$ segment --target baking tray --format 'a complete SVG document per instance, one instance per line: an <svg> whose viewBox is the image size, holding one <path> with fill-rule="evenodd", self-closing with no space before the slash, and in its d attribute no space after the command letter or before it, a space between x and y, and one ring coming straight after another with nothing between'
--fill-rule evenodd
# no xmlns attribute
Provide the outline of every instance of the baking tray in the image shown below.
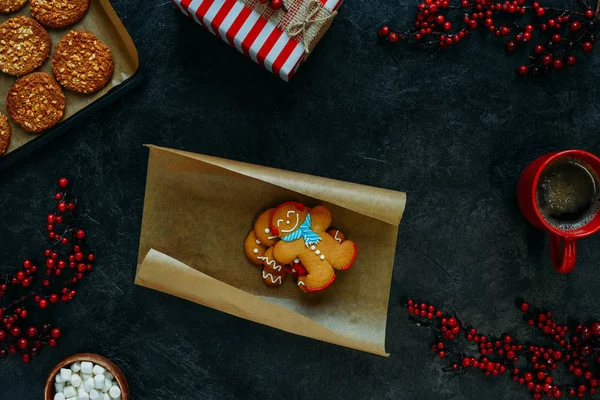
<svg viewBox="0 0 600 400"><path fill-rule="evenodd" d="M94 34L106 44L112 52L115 64L115 70L111 82L103 89L93 94L88 95L80 94L63 89L66 97L66 103L65 116L59 124L41 134L28 133L9 119L11 128L11 140L7 153L0 160L0 172L62 134L83 120L88 118L96 113L103 107L115 101L143 81L138 53L131 38L108 0L90 0L90 7L85 17L75 25L62 29L48 29L52 42L52 51L60 38L72 30L87 30ZM0 112L8 116L6 109L6 97L9 89L17 78L0 73ZM25 15L30 16L28 5L18 12L1 16L0 23L18 15ZM52 72L51 61L53 50L50 57L38 71Z"/></svg>

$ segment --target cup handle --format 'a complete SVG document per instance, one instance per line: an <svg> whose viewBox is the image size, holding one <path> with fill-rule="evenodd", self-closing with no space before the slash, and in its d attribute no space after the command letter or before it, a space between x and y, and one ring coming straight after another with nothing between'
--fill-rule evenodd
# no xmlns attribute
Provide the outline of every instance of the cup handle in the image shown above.
<svg viewBox="0 0 600 400"><path fill-rule="evenodd" d="M576 262L576 243L575 239L561 237L553 233L549 233L549 244L552 261L554 268L560 273L568 273L572 271Z"/></svg>

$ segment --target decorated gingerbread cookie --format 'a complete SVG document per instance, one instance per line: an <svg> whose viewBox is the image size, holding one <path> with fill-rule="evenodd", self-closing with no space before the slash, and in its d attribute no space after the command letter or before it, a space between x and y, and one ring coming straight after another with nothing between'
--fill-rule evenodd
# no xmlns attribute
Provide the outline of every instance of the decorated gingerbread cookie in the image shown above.
<svg viewBox="0 0 600 400"><path fill-rule="evenodd" d="M297 259L307 271L307 275L298 278L298 286L303 290L311 292L326 289L335 279L335 270L346 270L351 267L355 260L359 249L354 242L347 240L337 231L337 236L328 234L327 230L331 223L331 212L323 206L318 206L310 210L302 204L291 202L283 204L276 208L271 217L270 231L281 239L273 247L274 258L279 262L285 264L293 264Z"/></svg>

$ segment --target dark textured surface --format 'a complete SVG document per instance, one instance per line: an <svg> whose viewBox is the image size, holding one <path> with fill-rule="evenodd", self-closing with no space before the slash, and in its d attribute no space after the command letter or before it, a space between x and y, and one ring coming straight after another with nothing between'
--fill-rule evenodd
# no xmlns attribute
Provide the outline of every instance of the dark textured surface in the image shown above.
<svg viewBox="0 0 600 400"><path fill-rule="evenodd" d="M0 236L1 272L6 272L42 247L41 219L47 213L55 179L62 175L76 177L90 239L99 254L98 268L79 288L81 295L57 317L65 335L58 350L46 351L29 366L13 358L0 363L1 399L40 400L46 373L63 357L81 351L99 352L119 364L129 379L135 399L324 398L423 399L528 399L526 391L505 377L487 380L477 372L460 377L444 374L429 347L432 339L425 330L408 323L400 298L412 295L458 312L463 320L495 335L506 331L530 338L513 303L519 294L555 312L557 318L598 316L598 265L600 235L580 242L577 271L566 277L552 271L544 235L528 227L515 204L515 187L519 172L536 156L564 148L581 148L600 153L598 86L599 55L594 55L572 70L542 81L516 80L512 71L526 56L505 57L501 43L476 35L460 49L433 58L415 51L390 51L374 41L380 22L391 19L404 27L412 22L415 2L348 0L332 28L290 84L279 81L184 17L167 1L114 0L114 6L137 44L148 78L144 85L0 176ZM400 230L388 319L387 345L392 356L387 359L281 332L133 285L143 201L147 155L146 142L408 192L408 205Z"/></svg>

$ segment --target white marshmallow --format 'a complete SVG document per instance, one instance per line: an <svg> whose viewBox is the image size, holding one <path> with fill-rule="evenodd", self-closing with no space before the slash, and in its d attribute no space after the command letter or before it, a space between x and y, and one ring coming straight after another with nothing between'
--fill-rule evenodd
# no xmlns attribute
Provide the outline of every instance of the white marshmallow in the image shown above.
<svg viewBox="0 0 600 400"><path fill-rule="evenodd" d="M68 398L65 400L77 400L77 397L70 397L72 398Z"/></svg>
<svg viewBox="0 0 600 400"><path fill-rule="evenodd" d="M61 377L60 373L55 376L55 382L58 383L64 383L64 381Z"/></svg>
<svg viewBox="0 0 600 400"><path fill-rule="evenodd" d="M75 388L71 386L68 386L64 388L63 393L66 398L75 397L77 396L77 392Z"/></svg>
<svg viewBox="0 0 600 400"><path fill-rule="evenodd" d="M93 363L89 362L82 362L81 365L81 372L84 374L92 374L93 368Z"/></svg>
<svg viewBox="0 0 600 400"><path fill-rule="evenodd" d="M71 365L71 370L76 373L80 371L81 369L81 364L80 362L76 362Z"/></svg>
<svg viewBox="0 0 600 400"><path fill-rule="evenodd" d="M101 400L103 397L102 393L97 391L98 390L93 389L90 393L90 397L89 395L90 400Z"/></svg>
<svg viewBox="0 0 600 400"><path fill-rule="evenodd" d="M54 399L55 400L64 400L66 399L63 393L58 392L58 393L55 394Z"/></svg>
<svg viewBox="0 0 600 400"><path fill-rule="evenodd" d="M94 387L94 379L92 378L88 378L90 379L85 380L83 384L83 390L84 390L89 393Z"/></svg>
<svg viewBox="0 0 600 400"><path fill-rule="evenodd" d="M92 371L93 375L104 375L104 374L106 371L106 369L99 365L95 365Z"/></svg>
<svg viewBox="0 0 600 400"><path fill-rule="evenodd" d="M108 394L106 393L104 393L104 395L103 400L111 400Z"/></svg>
<svg viewBox="0 0 600 400"><path fill-rule="evenodd" d="M55 388L55 391L58 392L62 392L64 390L65 384L63 383L56 383L54 384Z"/></svg>
<svg viewBox="0 0 600 400"><path fill-rule="evenodd" d="M94 377L93 376L92 374L83 374L82 372L81 377L83 382L84 382L89 379Z"/></svg>
<svg viewBox="0 0 600 400"><path fill-rule="evenodd" d="M105 375L105 379L109 380L113 380L114 378L114 376L109 372L107 372L103 375Z"/></svg>
<svg viewBox="0 0 600 400"><path fill-rule="evenodd" d="M104 375L100 374L101 375L96 375L94 378L94 388L96 389L100 389L104 388L105 379Z"/></svg>
<svg viewBox="0 0 600 400"><path fill-rule="evenodd" d="M109 391L110 398L117 399L120 397L121 393L121 392L120 388L116 385L114 385Z"/></svg>
<svg viewBox="0 0 600 400"><path fill-rule="evenodd" d="M82 384L82 380L80 376L77 374L73 374L71 378L70 382L73 387L78 387Z"/></svg>
<svg viewBox="0 0 600 400"><path fill-rule="evenodd" d="M60 374L61 378L64 382L69 382L73 371L69 369L61 368L60 370Z"/></svg>
<svg viewBox="0 0 600 400"><path fill-rule="evenodd" d="M89 393L84 390L80 388L78 392L77 400L89 400Z"/></svg>
<svg viewBox="0 0 600 400"><path fill-rule="evenodd" d="M112 380L108 379L105 379L104 383L104 387L102 388L102 392L104 392L104 393L108 392L113 385L113 384Z"/></svg>

